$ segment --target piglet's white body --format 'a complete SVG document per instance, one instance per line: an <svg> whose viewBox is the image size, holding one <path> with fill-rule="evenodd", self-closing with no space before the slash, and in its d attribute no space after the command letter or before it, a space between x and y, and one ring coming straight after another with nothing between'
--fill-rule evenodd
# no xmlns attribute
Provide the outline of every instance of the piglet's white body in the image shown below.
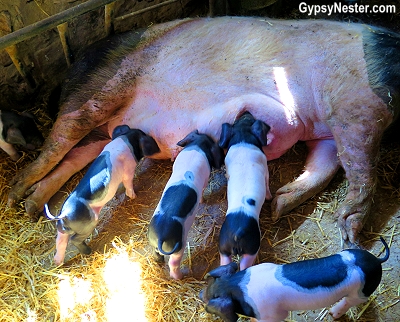
<svg viewBox="0 0 400 322"><path fill-rule="evenodd" d="M206 157L201 150L184 150L177 156L172 169L172 174L164 190L163 195L170 186L184 182L192 187L197 192L197 198L194 206L190 212L183 217L174 216L174 219L179 221L183 227L183 235L177 237L182 239L182 248L176 253L170 255L168 263L170 271L170 276L175 279L181 279L183 275L180 267L186 243L188 233L194 221L197 208L202 198L204 188L206 187L211 170ZM182 196L176 195L174 202L181 203ZM161 211L161 201L155 211L155 215Z"/></svg>
<svg viewBox="0 0 400 322"><path fill-rule="evenodd" d="M228 181L227 195L228 205L227 215L233 211L242 208L248 214L258 218L260 211L265 199L271 200L272 196L269 189L269 175L266 156L259 148L253 145L244 143L234 145L230 148L225 158L226 174ZM255 205L253 206L246 202L246 198L250 198L255 201Z"/></svg>
<svg viewBox="0 0 400 322"><path fill-rule="evenodd" d="M139 160L144 156L153 154L159 151L157 144L152 138L141 131L136 129L131 129L127 126L123 125L114 129L113 140L105 146L103 150L91 165L77 186L71 194L65 201L61 209L59 216L55 217L49 211L47 205L45 206L47 215L50 219L57 220L57 227L56 252L54 260L57 265L61 265L65 257L65 253L69 239L78 249L83 254L90 254L91 250L85 243L85 239L92 233L98 222L98 217L101 210L105 204L113 198L121 183L125 186L127 196L131 198L135 198L135 193L133 187L133 180L136 167Z"/></svg>
<svg viewBox="0 0 400 322"><path fill-rule="evenodd" d="M349 308L365 302L378 286L381 280L382 272L381 264L389 258L389 248L382 238L386 251L385 258L377 258L366 250L354 249L346 250L334 255L322 258L307 260L281 265L270 263L265 263L253 266L245 270L237 272L237 263L232 263L215 269L206 275L212 278L207 287L200 295L201 299L206 303L206 311L218 315L226 322L232 322L237 321L239 313L264 322L279 322L284 320L290 311L318 309L334 305L330 310L331 315L336 319L346 313Z"/></svg>
<svg viewBox="0 0 400 322"><path fill-rule="evenodd" d="M364 283L363 275L362 271L354 267L349 269L347 278L341 283L332 287L320 287L311 290L300 287L294 283L281 277L277 278L281 271L282 266L269 263L265 263L252 267L249 282L247 285L248 297L254 299L255 307L259 310L257 314L259 317L258 321L273 322L283 321L287 316L289 311L305 310L309 310L327 307L338 302L330 311L333 317L337 318L346 313L349 308L365 302L368 298L364 296L359 296ZM347 253L341 253L343 260L349 263L354 262L354 256Z"/></svg>
<svg viewBox="0 0 400 322"><path fill-rule="evenodd" d="M240 269L242 270L253 265L260 247L261 239L259 224L259 214L265 198L272 199L269 189L269 176L266 157L263 152L262 147L267 145L267 136L270 126L260 120L256 120L250 112L245 112L236 119L233 124L226 123L222 124L219 146L228 150L225 160L226 170L228 181L228 208L225 220L221 228L219 239L220 264L225 265L230 263L234 254L240 256Z"/></svg>
<svg viewBox="0 0 400 322"><path fill-rule="evenodd" d="M246 143L241 143L230 146L225 159L226 171L228 182L227 194L228 206L226 215L226 219L221 231L219 248L220 250L220 265L230 264L232 255L238 255L242 256L240 263L240 269L244 269L252 265L256 258L259 247L260 239L260 232L258 223L260 211L265 199L271 200L272 198L269 188L269 175L266 156L259 148L254 145Z"/></svg>
<svg viewBox="0 0 400 322"><path fill-rule="evenodd" d="M75 203L79 200L86 205L91 214L90 222L87 222L86 218L79 218L79 214L73 214L75 221L72 225L75 234L72 240L73 244L78 238L79 243L83 237L82 242L90 235L97 224L99 214L104 205L113 198L120 184L123 183L126 189L125 194L132 199L136 197L133 187L133 182L134 174L137 162L126 143L119 137L110 142L104 149L99 158L106 156L110 167L98 168L95 160L91 168L97 170L94 174L88 170L89 176L85 176L82 180L83 184L79 185L67 199L61 211L61 216L68 207L70 203ZM69 233L60 232L60 228L57 233L56 246L56 253L54 257L54 261L56 265L60 265L64 262L65 254L69 239L71 237ZM110 177L105 194L100 194L100 198L95 196L95 192L99 192L99 187L106 183L105 177ZM88 185L93 193L92 197L87 195L87 189L83 187Z"/></svg>
<svg viewBox="0 0 400 322"><path fill-rule="evenodd" d="M185 248L188 232L194 221L197 207L202 198L203 189L206 187L212 167L220 168L223 162L223 150L208 136L204 134L200 134L198 130L194 130L176 144L184 148L177 156L174 163L171 176L166 185L159 203L149 224L148 237L150 245L153 247L156 259L163 260L165 255L170 255L169 262L170 276L175 279L181 279L183 276L180 265Z"/></svg>

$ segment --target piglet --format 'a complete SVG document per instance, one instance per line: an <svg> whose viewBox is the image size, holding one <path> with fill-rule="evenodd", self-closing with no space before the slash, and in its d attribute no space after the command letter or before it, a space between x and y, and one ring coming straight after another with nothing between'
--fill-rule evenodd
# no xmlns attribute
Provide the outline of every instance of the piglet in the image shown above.
<svg viewBox="0 0 400 322"><path fill-rule="evenodd" d="M24 149L29 150L33 150L39 147L43 144L44 139L41 133L38 129L36 125L34 116L28 112L22 112L21 114L11 111L2 110L0 113L0 148L8 154L13 161L17 161L20 157L20 153L16 150L15 145L21 146Z"/></svg>
<svg viewBox="0 0 400 322"><path fill-rule="evenodd" d="M208 136L204 134L199 134L196 129L176 144L184 148L175 159L171 176L168 181L149 225L148 234L149 243L153 247L155 256L162 260L164 255L169 255L169 262L170 276L175 279L181 279L183 276L180 265L185 248L188 232L193 223L197 206L201 200L203 191L207 184L212 167L216 168L220 168L223 162L223 150Z"/></svg>
<svg viewBox="0 0 400 322"><path fill-rule="evenodd" d="M112 141L106 145L101 153L94 161L86 173L77 186L64 202L59 215L56 217L51 214L46 203L45 208L47 217L53 220L57 220L57 228L56 253L54 259L55 265L61 265L64 261L65 253L69 238L82 254L90 254L92 249L85 243L85 239L92 233L98 222L99 213L104 205L113 198L120 184L124 185L126 195L131 198L136 197L133 187L133 180L136 166L141 159L145 156L150 156L160 151L154 139L138 129L131 129L125 125L115 127L112 137Z"/></svg>
<svg viewBox="0 0 400 322"><path fill-rule="evenodd" d="M260 239L259 216L264 200L272 198L269 188L269 176L266 157L261 148L267 144L267 134L270 126L259 120L255 120L251 114L246 112L231 125L227 123L223 123L219 144L221 148L228 149L225 160L227 181L227 193L228 207L225 220L221 228L219 239L220 265L226 265L232 261L232 254L241 256L240 268L241 270L253 265L260 246Z"/></svg>
<svg viewBox="0 0 400 322"><path fill-rule="evenodd" d="M270 263L265 263L253 266L243 271L237 272L237 263L232 263L219 267L210 272L205 276L211 278L207 287L200 293L200 297L206 304L206 311L219 316L226 322L238 321L238 314L254 318L258 321L269 322L277 322L282 321L288 316L288 311L312 310L336 304L329 310L334 320L346 313L349 308L365 302L381 282L382 270L381 264L388 260L390 252L386 242L381 238L386 250L385 258L380 259L365 250L356 249L346 250L334 255L318 259L307 260L281 265Z"/></svg>

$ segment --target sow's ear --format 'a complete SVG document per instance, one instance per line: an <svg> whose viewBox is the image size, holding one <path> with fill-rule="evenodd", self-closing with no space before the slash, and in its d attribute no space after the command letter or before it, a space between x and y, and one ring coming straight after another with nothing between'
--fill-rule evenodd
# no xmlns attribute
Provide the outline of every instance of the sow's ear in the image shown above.
<svg viewBox="0 0 400 322"><path fill-rule="evenodd" d="M222 125L222 129L219 142L219 146L224 149L226 149L227 148L232 135L232 125L228 123L223 123Z"/></svg>
<svg viewBox="0 0 400 322"><path fill-rule="evenodd" d="M253 124L251 128L251 131L254 136L258 139L261 144L261 146L266 146L267 144L267 134L270 129L270 126L263 122L259 120L256 120Z"/></svg>
<svg viewBox="0 0 400 322"><path fill-rule="evenodd" d="M184 139L180 140L177 144L179 146L184 147L193 142L199 133L197 129L188 134Z"/></svg>
<svg viewBox="0 0 400 322"><path fill-rule="evenodd" d="M112 134L112 140L113 140L118 137L126 134L131 130L129 126L127 125L122 125L115 127Z"/></svg>
<svg viewBox="0 0 400 322"><path fill-rule="evenodd" d="M206 274L204 278L206 278L205 279L209 277L218 278L224 276L230 276L234 274L235 274L238 269L238 266L236 262L235 262L228 263L230 264L220 266Z"/></svg>
<svg viewBox="0 0 400 322"><path fill-rule="evenodd" d="M150 156L159 152L160 152L159 146L158 146L156 142L151 136L147 135L144 135L140 137L139 141L140 147L144 156Z"/></svg>
<svg viewBox="0 0 400 322"><path fill-rule="evenodd" d="M238 320L238 316L234 311L234 305L231 298L214 298L209 301L205 308L208 313L214 314L219 316L226 322L235 322Z"/></svg>

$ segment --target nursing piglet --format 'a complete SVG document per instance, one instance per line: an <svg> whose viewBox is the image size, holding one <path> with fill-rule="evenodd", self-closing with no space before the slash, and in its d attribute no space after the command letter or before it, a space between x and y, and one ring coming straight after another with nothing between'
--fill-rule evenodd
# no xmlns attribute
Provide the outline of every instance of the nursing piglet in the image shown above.
<svg viewBox="0 0 400 322"><path fill-rule="evenodd" d="M133 180L136 166L141 159L145 156L150 156L160 151L159 147L152 137L137 129L131 129L125 125L115 127L112 137L112 141L106 145L101 153L94 161L82 179L74 190L65 201L58 216L53 216L45 204L46 215L53 220L57 220L57 229L56 252L54 260L57 265L61 265L64 261L65 253L69 238L82 254L91 254L91 249L85 242L86 238L92 233L98 222L99 213L104 205L113 198L120 184L124 185L126 195L131 198L135 198L133 186Z"/></svg>
<svg viewBox="0 0 400 322"><path fill-rule="evenodd" d="M203 191L207 184L212 167L216 168L220 168L223 162L224 152L208 135L200 134L197 130L192 132L176 144L184 148L175 159L171 176L168 181L164 190L160 201L156 209L149 225L148 236L149 242L155 251L155 257L163 257L163 255L169 255L169 262L170 276L175 279L181 279L183 276L180 265L185 248L188 232L195 218L195 212L199 203L201 200Z"/></svg>
<svg viewBox="0 0 400 322"><path fill-rule="evenodd" d="M253 266L243 271L237 272L237 263L231 263L225 266L221 266L207 274L206 277L211 277L208 286L200 293L200 297L206 304L206 311L219 316L226 322L237 321L239 314L254 318L258 321L269 322L276 322L283 321L287 316L289 311L310 310L321 308L335 304L330 310L331 315L336 319L346 313L349 308L365 302L381 282L382 270L381 264L389 258L389 249L385 241L381 238L386 250L385 258L380 259L365 250L355 249L346 250L334 255L318 259L307 260L281 265L270 263L265 263Z"/></svg>
<svg viewBox="0 0 400 322"><path fill-rule="evenodd" d="M227 123L223 123L219 145L228 151L225 159L227 182L227 193L228 207L225 220L221 228L219 239L220 265L230 264L232 255L237 255L241 256L240 268L241 270L253 265L260 246L260 239L259 216L264 200L272 198L269 188L269 176L266 157L261 148L267 144L267 134L270 126L259 120L255 120L251 114L246 112L231 125Z"/></svg>
<svg viewBox="0 0 400 322"><path fill-rule="evenodd" d="M44 139L41 133L38 129L36 125L34 116L28 112L22 112L21 114L11 111L2 110L0 113L0 148L8 154L13 161L17 161L20 157L20 153L16 150L15 145L21 146L24 149L29 150L33 150L39 147L43 144Z"/></svg>

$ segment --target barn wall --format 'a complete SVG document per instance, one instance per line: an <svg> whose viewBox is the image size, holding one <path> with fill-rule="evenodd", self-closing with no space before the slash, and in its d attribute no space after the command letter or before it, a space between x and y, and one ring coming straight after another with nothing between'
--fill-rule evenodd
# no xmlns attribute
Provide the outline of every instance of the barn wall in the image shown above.
<svg viewBox="0 0 400 322"><path fill-rule="evenodd" d="M22 42L17 45L17 57L20 61L26 77L21 76L6 50L0 50L0 109L8 109L25 110L30 108L40 100L47 100L48 94L63 78L68 67L64 54L57 28L55 28ZM70 8L87 1L79 0L1 0L0 5L0 37ZM208 0L181 0L159 8L124 20L115 24L115 32L119 32L147 26L151 24L189 16L206 14L207 10ZM68 24L67 36L73 59L79 51L96 41L106 37L104 25L104 7L72 19ZM115 2L115 18L159 3L166 0L142 0L138 1L126 0L120 0Z"/></svg>

